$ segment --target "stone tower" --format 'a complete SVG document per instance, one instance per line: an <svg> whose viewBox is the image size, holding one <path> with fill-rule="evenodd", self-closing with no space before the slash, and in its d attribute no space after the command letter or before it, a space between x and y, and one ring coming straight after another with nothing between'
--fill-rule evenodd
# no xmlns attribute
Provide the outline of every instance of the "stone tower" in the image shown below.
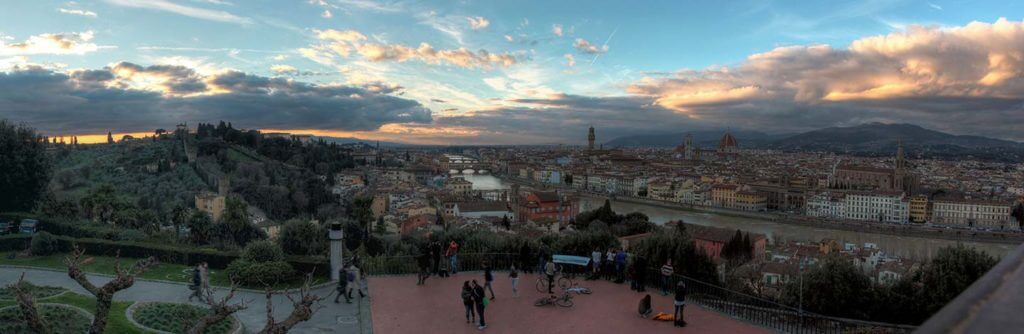
<svg viewBox="0 0 1024 334"><path fill-rule="evenodd" d="M695 149L693 142L693 138L692 133L687 133L684 143L684 159L691 160L695 159L694 153Z"/></svg>
<svg viewBox="0 0 1024 334"><path fill-rule="evenodd" d="M595 146L596 135L595 134L595 130L593 126L592 125L589 129L588 138L588 149L590 150L594 150Z"/></svg>
<svg viewBox="0 0 1024 334"><path fill-rule="evenodd" d="M895 160L895 165L893 171L893 183L892 188L895 190L901 190L907 192L906 181L906 162L904 156L904 151L902 145L902 141L898 139L897 146L897 150Z"/></svg>

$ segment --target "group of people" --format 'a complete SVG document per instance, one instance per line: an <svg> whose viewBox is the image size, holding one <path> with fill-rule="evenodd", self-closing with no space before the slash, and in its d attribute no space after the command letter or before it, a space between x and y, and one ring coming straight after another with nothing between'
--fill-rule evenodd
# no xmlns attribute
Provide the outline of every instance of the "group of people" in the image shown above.
<svg viewBox="0 0 1024 334"><path fill-rule="evenodd" d="M362 298L366 296L362 282L365 277L365 272L361 271L358 265L358 257L354 257L352 261L344 263L339 270L339 277L337 289L337 294L334 300L334 303L339 303L339 298L344 296L346 303L352 303L353 296L353 292L358 292L359 298Z"/></svg>
<svg viewBox="0 0 1024 334"><path fill-rule="evenodd" d="M613 247L604 252L596 248L591 254L590 268L591 272L591 278L595 279L601 277L621 284L628 279L632 290L644 293L649 283L648 278L651 268L645 257L633 255L621 248ZM679 281L673 285L675 270L671 259L667 259L658 270L659 278L657 282L663 296L673 295L673 299L675 308L673 316L674 324L678 326L685 326L683 319L683 311L687 292L685 282ZM652 312L651 305L651 297L648 293L640 302L639 311L641 316L646 317Z"/></svg>
<svg viewBox="0 0 1024 334"><path fill-rule="evenodd" d="M209 267L207 262L200 262L193 268L192 275L192 279L189 288L192 292L188 298L190 302L195 298L196 298L203 302L203 293L209 290L210 287L209 282Z"/></svg>
<svg viewBox="0 0 1024 334"><path fill-rule="evenodd" d="M433 275L440 277L446 277L458 273L458 257L459 245L452 239L445 248L440 241L434 241L427 245L426 247L417 258L417 262L419 269L417 286L425 284L426 279Z"/></svg>

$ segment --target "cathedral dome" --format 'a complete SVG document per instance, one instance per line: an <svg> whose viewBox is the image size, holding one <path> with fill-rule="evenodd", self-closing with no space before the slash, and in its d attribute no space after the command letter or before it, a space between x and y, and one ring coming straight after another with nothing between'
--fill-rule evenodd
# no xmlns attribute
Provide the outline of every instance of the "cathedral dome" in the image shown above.
<svg viewBox="0 0 1024 334"><path fill-rule="evenodd" d="M721 139L719 144L719 148L734 148L738 147L738 142L729 132L725 133Z"/></svg>

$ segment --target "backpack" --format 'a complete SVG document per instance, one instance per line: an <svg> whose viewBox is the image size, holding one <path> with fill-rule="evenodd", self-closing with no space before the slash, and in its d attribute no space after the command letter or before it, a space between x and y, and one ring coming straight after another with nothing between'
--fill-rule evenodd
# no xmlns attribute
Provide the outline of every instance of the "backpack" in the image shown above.
<svg viewBox="0 0 1024 334"><path fill-rule="evenodd" d="M356 276L354 272L350 270L351 271L347 271L346 277L349 282L353 282L356 280Z"/></svg>
<svg viewBox="0 0 1024 334"><path fill-rule="evenodd" d="M463 290L461 294L462 299L464 303L465 304L469 304L473 302L473 293L469 290Z"/></svg>

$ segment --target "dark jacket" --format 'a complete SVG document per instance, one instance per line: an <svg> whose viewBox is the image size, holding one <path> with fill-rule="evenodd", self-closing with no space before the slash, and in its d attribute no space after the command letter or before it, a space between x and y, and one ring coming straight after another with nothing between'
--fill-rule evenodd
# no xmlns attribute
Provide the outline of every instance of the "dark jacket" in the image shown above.
<svg viewBox="0 0 1024 334"><path fill-rule="evenodd" d="M494 280L494 279L491 267L487 267L486 269L485 267L485 274L484 272L485 277L485 281L490 282Z"/></svg>
<svg viewBox="0 0 1024 334"><path fill-rule="evenodd" d="M686 300L687 290L685 286L678 286L677 284L675 291L674 301L684 301Z"/></svg>
<svg viewBox="0 0 1024 334"><path fill-rule="evenodd" d="M483 301L486 297L485 291L483 287L484 286L477 286L472 288L473 290L473 300L475 304L479 306L483 306Z"/></svg>
<svg viewBox="0 0 1024 334"><path fill-rule="evenodd" d="M461 293L461 297L464 304L465 305L472 305L474 302L474 293L472 287L471 287L467 289L463 289Z"/></svg>
<svg viewBox="0 0 1024 334"><path fill-rule="evenodd" d="M193 285L197 286L201 285L202 281L201 273L200 269L197 267L193 269L193 274L192 281Z"/></svg>

